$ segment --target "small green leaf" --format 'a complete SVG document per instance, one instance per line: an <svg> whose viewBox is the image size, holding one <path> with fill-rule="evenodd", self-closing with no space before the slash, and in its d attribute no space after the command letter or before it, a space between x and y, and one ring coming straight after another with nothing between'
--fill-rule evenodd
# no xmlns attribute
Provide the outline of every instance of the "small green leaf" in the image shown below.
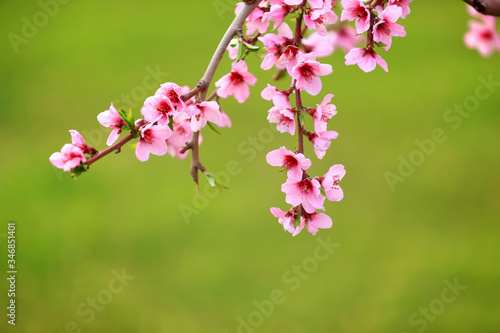
<svg viewBox="0 0 500 333"><path fill-rule="evenodd" d="M174 130L173 127L173 122L174 124L173 117L174 116L169 115L168 118L169 119L168 126L172 131Z"/></svg>
<svg viewBox="0 0 500 333"><path fill-rule="evenodd" d="M377 46L382 48L387 46L385 43L381 42L375 42L375 46L376 44Z"/></svg>
<svg viewBox="0 0 500 333"><path fill-rule="evenodd" d="M300 124L303 128L305 124L305 120L303 112L299 112L299 118Z"/></svg>
<svg viewBox="0 0 500 333"><path fill-rule="evenodd" d="M69 175L75 179L82 174L82 173L87 171L87 168L82 164L80 164L80 165L72 169L71 170L71 174Z"/></svg>
<svg viewBox="0 0 500 333"><path fill-rule="evenodd" d="M244 59L246 56L245 47L244 49L243 45L240 40L239 42L238 55L235 62L237 62Z"/></svg>
<svg viewBox="0 0 500 333"><path fill-rule="evenodd" d="M221 135L221 134L214 124L210 122L207 122L207 124L212 131L220 135Z"/></svg>
<svg viewBox="0 0 500 333"><path fill-rule="evenodd" d="M255 52L259 50L260 48L259 46L253 45L246 42L243 42L243 43L247 49L251 52Z"/></svg>
<svg viewBox="0 0 500 333"><path fill-rule="evenodd" d="M117 110L120 115L120 116L128 126L129 128L134 129L135 129L135 126L132 113L131 110L128 112L122 109L118 109L120 110Z"/></svg>
<svg viewBox="0 0 500 333"><path fill-rule="evenodd" d="M207 180L212 187L215 187L216 186L215 179L208 173L204 173L204 174L207 179Z"/></svg>

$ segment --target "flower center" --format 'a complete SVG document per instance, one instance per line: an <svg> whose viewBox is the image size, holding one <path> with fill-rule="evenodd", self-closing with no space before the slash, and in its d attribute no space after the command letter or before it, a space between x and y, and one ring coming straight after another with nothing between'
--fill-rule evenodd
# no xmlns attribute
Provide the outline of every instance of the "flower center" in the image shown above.
<svg viewBox="0 0 500 333"><path fill-rule="evenodd" d="M242 75L236 72L231 72L230 77L230 81L235 84L239 84L244 82Z"/></svg>
<svg viewBox="0 0 500 333"><path fill-rule="evenodd" d="M158 111L164 115L165 115L169 112L172 111L171 105L167 102L165 101L161 101L157 106L157 111Z"/></svg>
<svg viewBox="0 0 500 333"><path fill-rule="evenodd" d="M297 161L295 157L291 155L286 155L284 159L282 167L286 170L290 170L291 168L296 166L298 165Z"/></svg>

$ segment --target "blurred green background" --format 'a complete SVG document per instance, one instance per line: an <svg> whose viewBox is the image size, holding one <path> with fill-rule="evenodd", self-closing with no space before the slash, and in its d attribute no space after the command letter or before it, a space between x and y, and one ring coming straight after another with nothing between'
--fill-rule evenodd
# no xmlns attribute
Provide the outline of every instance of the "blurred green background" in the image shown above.
<svg viewBox="0 0 500 333"><path fill-rule="evenodd" d="M305 152L313 161L312 174L322 174L334 163L344 163L348 172L341 184L346 195L342 202L325 204L335 226L313 237L305 231L293 239L269 212L269 206L288 207L280 188L285 176L265 163L266 153L283 145L293 148L293 138L271 129L265 118L271 105L258 96L273 73L260 71L257 57L248 59L250 69L259 79L248 102L240 106L232 97L221 103L234 122L232 129L222 129L222 136L205 129L200 158L213 174L238 166L229 180L230 190L197 199L189 173L189 161L153 156L148 163L139 163L130 147L97 163L76 181L49 164L48 157L70 140L69 129L76 129L101 150L108 134L95 119L113 101L124 108L131 100L137 113L145 97L153 94L160 82L170 81L193 86L203 73L215 46L233 17L231 1L74 1L64 4L15 52L7 37L10 32L21 35L24 24L43 9L38 2L0 1L1 159L0 170L1 332L319 332L499 332L499 194L500 86L493 87L489 97L472 106L472 113L444 120L454 105L473 102L480 76L500 83L500 55L485 60L462 44L467 21L464 3L457 1L414 1L410 15L403 23L409 36L394 39L392 50L380 53L389 63L389 74L379 68L366 75L356 66L344 66L343 53L339 51L326 60L334 66L334 74L323 79L323 94L305 99L312 107L331 91L339 111L328 126L341 134L322 161L318 161L308 144ZM17 221L17 326L7 325L6 236L8 221ZM420 158L415 140L425 141L439 127L447 138L392 189L386 180L387 171L397 174L401 159ZM339 244L322 262L315 255L320 240ZM135 279L119 283L113 276L123 270ZM216 75L216 80L231 68L227 57ZM273 292L280 295L280 304L268 305ZM468 288L453 292L446 285L455 283ZM179 208L190 207L192 214L186 219ZM98 299L93 311L89 302Z"/></svg>

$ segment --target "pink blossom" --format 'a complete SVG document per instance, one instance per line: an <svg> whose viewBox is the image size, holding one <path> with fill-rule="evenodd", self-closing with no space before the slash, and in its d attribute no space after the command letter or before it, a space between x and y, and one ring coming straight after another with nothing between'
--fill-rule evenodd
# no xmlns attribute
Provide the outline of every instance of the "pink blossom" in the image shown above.
<svg viewBox="0 0 500 333"><path fill-rule="evenodd" d="M348 25L342 25L336 29L329 31L332 36L333 44L334 48L340 47L346 52L350 51L353 48L359 43L361 43L364 39L364 35L357 35L355 28Z"/></svg>
<svg viewBox="0 0 500 333"><path fill-rule="evenodd" d="M168 82L167 83L161 84L160 88L156 91L155 96L163 96L169 99L171 103L175 108L175 110L180 112L184 109L185 105L184 101L182 100L182 96L185 92L185 87L179 87L176 83ZM188 90L189 92L189 87Z"/></svg>
<svg viewBox="0 0 500 333"><path fill-rule="evenodd" d="M264 15L265 11L264 9L267 5L263 0L258 7L254 9L246 19L246 26L247 28L246 35L250 36L251 35L258 31L262 34L267 31L269 25L269 21L268 17ZM235 14L237 15L245 5L242 1L236 5Z"/></svg>
<svg viewBox="0 0 500 333"><path fill-rule="evenodd" d="M274 1L275 3L274 4L271 0L271 5L269 11L264 14L267 20L275 22L274 23L273 30L280 26L292 7L288 5L281 1Z"/></svg>
<svg viewBox="0 0 500 333"><path fill-rule="evenodd" d="M163 95L154 95L146 99L144 104L141 110L141 114L143 115L145 120L152 123L157 122L161 125L166 125L169 121L169 116L176 116L178 112L176 110L173 104L170 99Z"/></svg>
<svg viewBox="0 0 500 333"><path fill-rule="evenodd" d="M241 60L241 61L232 63L232 69L230 73L225 75L215 83L215 86L218 87L217 93L220 97L225 98L233 94L235 98L239 103L244 103L247 98L248 98L250 93L248 85L255 85L257 79L255 76L248 72L248 68L245 61Z"/></svg>
<svg viewBox="0 0 500 333"><path fill-rule="evenodd" d="M404 19L405 19L408 14L410 14L410 10L409 5L413 0L389 0L389 5L394 5L398 6L402 9L402 13L401 18Z"/></svg>
<svg viewBox="0 0 500 333"><path fill-rule="evenodd" d="M84 155L84 151L80 147L73 144L65 144L62 148L60 152L53 153L49 159L52 164L58 168L65 171L69 171L74 168L78 166L82 163L86 163L86 159Z"/></svg>
<svg viewBox="0 0 500 333"><path fill-rule="evenodd" d="M189 155L188 151L184 153L180 153L180 151L191 138L192 134L191 125L191 119L186 113L182 113L174 119L173 130L171 135L166 139L167 148L167 152L173 157L177 157L181 159L185 158ZM200 132L199 139L199 144L203 143L202 142L202 136Z"/></svg>
<svg viewBox="0 0 500 333"><path fill-rule="evenodd" d="M119 114L115 108L112 103L109 109L100 113L97 117L100 124L107 128L112 129L112 130L107 140L107 145L110 146L117 140L120 134L122 129L126 124Z"/></svg>
<svg viewBox="0 0 500 333"><path fill-rule="evenodd" d="M285 104L289 105L289 99L288 95L284 92L269 84L267 84L267 87L263 89L261 93L261 97L266 100L273 101L274 104L285 105Z"/></svg>
<svg viewBox="0 0 500 333"><path fill-rule="evenodd" d="M304 16L304 21L307 27L312 30L316 29L319 35L326 36L327 34L327 30L324 24L333 24L337 22L338 18L336 14L330 9L332 8L331 1L326 0L322 8L312 9L309 13Z"/></svg>
<svg viewBox="0 0 500 333"><path fill-rule="evenodd" d="M351 21L355 20L356 30L359 35L366 31L370 28L370 12L369 10L362 0L342 0L341 3L344 8L341 15L341 22L346 20Z"/></svg>
<svg viewBox="0 0 500 333"><path fill-rule="evenodd" d="M344 166L340 164L334 164L329 170L320 181L321 184L325 192L327 199L331 201L339 201L343 199L343 192L341 188L338 184L342 179L346 173Z"/></svg>
<svg viewBox="0 0 500 333"><path fill-rule="evenodd" d="M291 109L290 102L286 99L272 99L275 106L270 109L269 113L267 118L270 123L277 123L277 129L282 133L288 132L292 135L296 134L295 133L295 112Z"/></svg>
<svg viewBox="0 0 500 333"><path fill-rule="evenodd" d="M312 52L307 54L299 54L299 62L293 68L290 74L296 80L296 88L305 91L314 96L318 94L321 90L322 86L321 79L318 77L330 74L333 72L332 66L328 64L322 64L316 61L315 60L315 56Z"/></svg>
<svg viewBox="0 0 500 333"><path fill-rule="evenodd" d="M220 113L221 117L221 121L217 123L214 124L218 126L219 127L226 127L231 128L232 124L230 117L223 111L221 109Z"/></svg>
<svg viewBox="0 0 500 333"><path fill-rule="evenodd" d="M307 132L307 137L311 142L313 146L315 152L318 158L321 159L324 157L331 144L331 140L338 138L338 133L335 131L326 131L317 133Z"/></svg>
<svg viewBox="0 0 500 333"><path fill-rule="evenodd" d="M280 224L283 225L285 231L292 233L296 230L295 229L294 223L296 218L296 214L292 210L285 212L280 209L281 208L271 207L270 210L273 215L273 216L277 217Z"/></svg>
<svg viewBox="0 0 500 333"><path fill-rule="evenodd" d="M312 235L316 235L317 231L321 228L322 229L328 229L332 227L333 223L330 217L323 213L315 213L311 214L305 214L301 217L301 221L300 225L296 230L296 233L300 232L305 225L307 229ZM297 231L300 227L300 230Z"/></svg>
<svg viewBox="0 0 500 333"><path fill-rule="evenodd" d="M375 42L381 42L385 44L384 50L390 49L392 41L392 36L401 37L406 37L406 32L403 26L399 24L395 23L401 15L402 11L401 7L395 6L387 6L382 12L379 16L380 20L374 25L373 30L373 38Z"/></svg>
<svg viewBox="0 0 500 333"><path fill-rule="evenodd" d="M263 44L266 50L266 55L261 64L261 68L265 70L271 69L273 65L277 65L277 69L284 69L284 62L282 61L278 64L278 62L282 56L285 49L290 45L292 45L293 33L289 26L284 22L278 29L278 35L271 33L266 34L262 37L259 37L259 39Z"/></svg>
<svg viewBox="0 0 500 333"><path fill-rule="evenodd" d="M148 160L150 153L160 156L167 153L167 145L165 140L170 136L172 132L170 128L166 125L153 125L153 123L148 122L143 119L139 119L135 123L138 129L139 137L139 141L136 146L136 155L139 160L144 162Z"/></svg>
<svg viewBox="0 0 500 333"><path fill-rule="evenodd" d="M498 33L496 30L496 18L489 17L481 22L470 20L468 21L469 30L464 37L464 41L466 46L471 49L477 49L483 57L489 57L495 51L500 51L500 38Z"/></svg>
<svg viewBox="0 0 500 333"><path fill-rule="evenodd" d="M207 123L209 121L215 124L222 121L219 104L214 101L204 101L198 104L193 104L188 107L187 112L188 115L191 116L191 130L194 132L200 131Z"/></svg>
<svg viewBox="0 0 500 333"><path fill-rule="evenodd" d="M315 54L317 58L326 57L330 55L334 52L335 48L332 36L333 37L331 33L329 33L325 36L320 35L318 32L313 32L312 34L302 40L302 44L306 47L307 52L311 52Z"/></svg>
<svg viewBox="0 0 500 333"><path fill-rule="evenodd" d="M74 130L70 130L69 132L70 132L72 139L72 144L78 147L85 153L91 155L97 154L97 150L95 148L88 146L82 136L78 131Z"/></svg>
<svg viewBox="0 0 500 333"><path fill-rule="evenodd" d="M303 174L303 170L307 170L311 165L311 161L305 157L302 153L296 154L289 150L284 147L280 147L279 149L271 151L266 155L266 159L267 163L273 166L278 166L283 168L283 170L287 171L289 176L296 178L301 178Z"/></svg>
<svg viewBox="0 0 500 333"><path fill-rule="evenodd" d="M345 59L346 59L345 64L350 65L357 64L361 70L365 72L369 72L374 70L377 64L381 67L387 72L388 70L387 64L383 58L376 53L373 49L369 48L353 48L346 54Z"/></svg>
<svg viewBox="0 0 500 333"><path fill-rule="evenodd" d="M322 102L318 105L315 111L312 115L313 119L315 132L319 133L327 131L327 124L330 119L337 113L336 106L332 104L329 104L331 100L334 96L333 94L327 94L324 98Z"/></svg>
<svg viewBox="0 0 500 333"><path fill-rule="evenodd" d="M320 184L317 179L312 179L307 178L302 181L301 177L297 178L289 175L286 183L282 185L281 189L286 195L285 201L293 206L297 206L301 204L306 212L312 214L318 209L324 209L323 205L325 198L320 191Z"/></svg>

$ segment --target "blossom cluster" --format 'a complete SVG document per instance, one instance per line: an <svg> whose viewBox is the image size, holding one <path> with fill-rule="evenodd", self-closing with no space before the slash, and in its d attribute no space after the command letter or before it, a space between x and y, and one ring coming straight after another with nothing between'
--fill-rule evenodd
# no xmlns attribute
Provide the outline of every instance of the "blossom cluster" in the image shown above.
<svg viewBox="0 0 500 333"><path fill-rule="evenodd" d="M497 18L493 16L485 15L478 12L471 6L467 6L467 10L470 15L477 20L471 19L468 23L469 29L464 36L464 42L467 47L471 49L477 49L480 54L484 57L490 57L495 51L500 52L500 37L496 28L497 22Z"/></svg>
<svg viewBox="0 0 500 333"><path fill-rule="evenodd" d="M414 0L390 0L386 3L383 1L377 1L365 2L361 0L342 0L343 9L341 16L341 21L354 21L356 28L356 32L359 34L367 33L367 42L365 48L353 48L345 55L345 65L352 65L357 64L362 71L369 72L374 70L377 64L387 72L388 68L386 61L375 51L374 46L378 46L386 51L390 49L392 44L392 37L406 37L406 32L403 26L397 23L399 18L405 19L410 12L409 3Z"/></svg>

